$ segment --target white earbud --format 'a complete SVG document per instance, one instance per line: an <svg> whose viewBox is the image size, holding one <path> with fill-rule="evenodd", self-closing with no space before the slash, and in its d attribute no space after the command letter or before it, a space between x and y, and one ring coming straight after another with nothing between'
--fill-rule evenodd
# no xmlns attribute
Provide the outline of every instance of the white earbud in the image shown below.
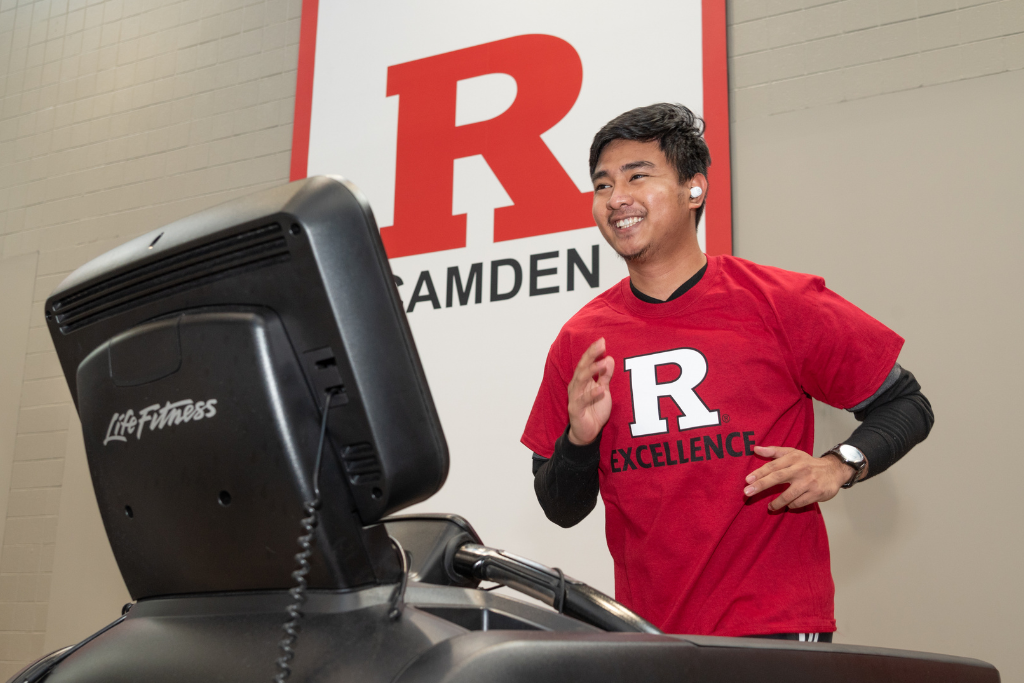
<svg viewBox="0 0 1024 683"><path fill-rule="evenodd" d="M700 197L702 193L702 189L698 186L693 186L690 190L690 197L694 199Z"/></svg>

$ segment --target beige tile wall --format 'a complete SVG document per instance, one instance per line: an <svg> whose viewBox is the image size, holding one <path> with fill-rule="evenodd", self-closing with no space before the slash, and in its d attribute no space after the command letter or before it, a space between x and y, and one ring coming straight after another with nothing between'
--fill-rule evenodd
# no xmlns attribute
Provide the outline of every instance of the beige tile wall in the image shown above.
<svg viewBox="0 0 1024 683"><path fill-rule="evenodd" d="M42 0L35 2L0 0L0 258L38 253L30 328L24 365L3 545L0 551L0 681L43 651L71 401L42 318L42 302L69 271L126 239L225 199L288 180L301 0L108 0Z"/></svg>
<svg viewBox="0 0 1024 683"><path fill-rule="evenodd" d="M1022 402L1014 388L1024 382L1024 368L1014 342L1024 331L1024 271L1017 265L1024 250L1016 188L1024 174L1024 0L731 0L729 8L734 246L739 256L789 269L822 275L832 287L907 339L900 361L917 375L935 410L936 422L930 437L890 471L822 505L829 532L836 591L837 642L972 656L995 664L1006 682L1024 680L1017 616L1024 610L1024 593L1017 578L1024 553L1018 521L1024 514L1024 503L1014 488L1024 468L1001 428L1016 421ZM857 426L850 414L817 405L817 452L845 438ZM952 359L970 358L960 370ZM978 454L978 465L964 464Z"/></svg>
<svg viewBox="0 0 1024 683"><path fill-rule="evenodd" d="M731 116L734 121L954 81L1024 68L1024 0L732 0L728 3Z"/></svg>
<svg viewBox="0 0 1024 683"><path fill-rule="evenodd" d="M832 288L907 339L899 361L915 374L934 409L935 424L929 438L883 475L841 493L822 507L828 530L836 592L837 642L971 656L996 664L1004 681L1024 681L1024 651L1020 646L1019 614L1024 613L1024 592L1019 577L1024 561L1024 500L1018 491L1024 468L1012 434L1022 409L1020 339L1024 337L1024 271L1019 264L1024 244L1018 200L1024 169L1024 69L742 121L733 125L734 237L738 254L756 262L821 275ZM857 425L850 413L816 405L816 453L846 438Z"/></svg>

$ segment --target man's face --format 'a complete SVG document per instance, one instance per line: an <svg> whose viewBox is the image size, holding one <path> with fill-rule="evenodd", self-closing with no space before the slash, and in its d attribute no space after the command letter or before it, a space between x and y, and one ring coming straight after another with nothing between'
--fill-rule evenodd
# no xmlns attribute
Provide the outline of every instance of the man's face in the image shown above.
<svg viewBox="0 0 1024 683"><path fill-rule="evenodd" d="M643 263L654 257L673 254L695 238L690 221L691 201L689 195L690 185L680 183L675 167L667 159L657 142L640 142L620 139L608 143L601 152L593 178L594 187L593 216L606 240L627 261Z"/></svg>

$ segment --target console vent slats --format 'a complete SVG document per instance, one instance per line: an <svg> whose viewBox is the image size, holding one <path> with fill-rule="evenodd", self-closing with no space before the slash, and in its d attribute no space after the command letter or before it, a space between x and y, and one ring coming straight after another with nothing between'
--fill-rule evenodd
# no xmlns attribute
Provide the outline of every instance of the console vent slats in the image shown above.
<svg viewBox="0 0 1024 683"><path fill-rule="evenodd" d="M287 243L279 225L272 224L219 240L134 269L63 297L51 306L50 311L64 334L137 305L240 272L288 260L289 254Z"/></svg>

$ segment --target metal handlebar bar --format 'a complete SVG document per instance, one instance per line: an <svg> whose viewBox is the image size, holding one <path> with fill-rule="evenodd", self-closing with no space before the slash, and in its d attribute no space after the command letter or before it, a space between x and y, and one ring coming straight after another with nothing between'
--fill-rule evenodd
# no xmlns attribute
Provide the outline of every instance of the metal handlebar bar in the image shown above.
<svg viewBox="0 0 1024 683"><path fill-rule="evenodd" d="M474 543L466 543L455 551L453 563L455 572L466 577L498 583L528 595L554 608L560 612L608 631L662 634L659 629L616 601L586 584L566 576L561 571L509 553Z"/></svg>

